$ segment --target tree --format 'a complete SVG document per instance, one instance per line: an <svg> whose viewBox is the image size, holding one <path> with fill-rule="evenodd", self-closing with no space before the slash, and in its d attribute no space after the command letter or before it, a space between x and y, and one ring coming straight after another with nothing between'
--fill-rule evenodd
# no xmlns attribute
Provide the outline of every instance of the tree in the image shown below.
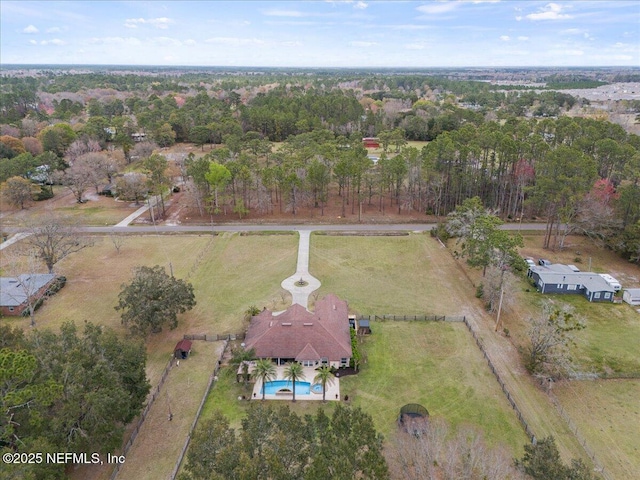
<svg viewBox="0 0 640 480"><path fill-rule="evenodd" d="M174 144L176 140L176 133L172 127L169 123L164 123L156 130L154 134L154 138L157 144L161 147L166 147L170 146Z"/></svg>
<svg viewBox="0 0 640 480"><path fill-rule="evenodd" d="M533 374L558 378L565 376L571 369L571 360L568 347L573 344L572 332L584 329L585 325L568 307L563 309L546 304L543 308L543 314L539 317L530 320L529 337L529 345L527 349L527 360L526 365L529 372Z"/></svg>
<svg viewBox="0 0 640 480"><path fill-rule="evenodd" d="M261 381L263 386L262 391L262 400L266 399L265 398L265 390L266 392L265 383L275 379L277 374L276 368L271 359L258 359L256 362L253 373L254 378Z"/></svg>
<svg viewBox="0 0 640 480"><path fill-rule="evenodd" d="M147 170L147 178L150 192L154 195L159 196L162 208L162 214L165 215L165 207L163 195L169 184L169 178L167 175L168 160L163 156L158 154L154 154L143 161L144 168Z"/></svg>
<svg viewBox="0 0 640 480"><path fill-rule="evenodd" d="M63 323L58 334L45 330L35 330L29 340L29 350L38 360L39 377L61 383L63 401L54 403L44 414L44 421L35 432L42 434L62 451L83 451L110 452L121 446L125 427L141 410L150 389L145 370L146 351L142 341L120 340L113 330L87 322L81 334L73 323Z"/></svg>
<svg viewBox="0 0 640 480"><path fill-rule="evenodd" d="M413 423L406 424L409 428L403 429L396 434L384 452L393 478L401 478L405 480L477 479L488 480L525 480L525 475L516 469L509 449L501 445L489 447L483 437L482 432L462 425L456 432L452 432L448 423L439 417L427 419L412 419Z"/></svg>
<svg viewBox="0 0 640 480"><path fill-rule="evenodd" d="M547 154L536 166L536 178L532 201L546 212L547 226L543 247L548 249L552 246L551 239L554 235L553 248L556 244L560 225L574 209L576 204L593 184L597 174L595 160L568 146L562 145Z"/></svg>
<svg viewBox="0 0 640 480"><path fill-rule="evenodd" d="M301 364L297 362L292 362L285 368L283 373L285 379L292 381L292 385L293 397L292 401L295 402L295 389L296 381L305 379L303 368Z"/></svg>
<svg viewBox="0 0 640 480"><path fill-rule="evenodd" d="M315 416L307 415L302 419L286 405L276 408L259 402L250 406L238 435L230 428L228 419L217 411L212 418L199 425L192 438L184 473L180 476L180 480L232 480L265 479L293 480L304 479L313 480L366 478L372 480L386 480L390 477L382 451L382 437L374 430L372 418L358 408L352 409L338 405L330 419L321 408Z"/></svg>
<svg viewBox="0 0 640 480"><path fill-rule="evenodd" d="M95 183L94 178L96 172L88 161L77 161L73 166L58 174L57 177L61 184L68 188L73 194L76 199L77 203L84 203L85 201L83 197L84 193L91 185Z"/></svg>
<svg viewBox="0 0 640 480"><path fill-rule="evenodd" d="M326 386L333 384L334 380L334 376L332 371L326 364L317 369L318 372L314 378L313 382L318 383L322 386L323 392L323 402L326 402Z"/></svg>
<svg viewBox="0 0 640 480"><path fill-rule="evenodd" d="M35 356L23 349L1 348L0 353L0 413L0 444L16 448L24 443L23 432L27 435L26 429L21 428L21 418L24 414L27 425L37 421L42 408L50 406L62 394L62 385L50 379L45 380L37 379L37 372L38 362Z"/></svg>
<svg viewBox="0 0 640 480"><path fill-rule="evenodd" d="M116 182L116 189L118 196L121 200L134 201L136 205L140 205L140 200L144 199L147 195L149 190L147 177L145 174L138 172L129 172L118 178Z"/></svg>
<svg viewBox="0 0 640 480"><path fill-rule="evenodd" d="M457 244L461 245L461 251L455 254L466 257L467 263L473 267L482 268L484 277L488 266L493 265L503 270L507 265L513 264L518 257L516 247L524 245L521 235L512 235L505 231L498 228L503 222L484 208L478 196L466 200L452 212L448 216L446 229L449 234L458 237Z"/></svg>
<svg viewBox="0 0 640 480"><path fill-rule="evenodd" d="M535 480L545 480L549 479L560 480L595 480L595 476L591 474L589 470L580 459L573 459L570 467L565 465L562 461L553 437L550 436L543 439L538 440L536 444L529 444L524 447L525 453L522 459L516 460L517 466Z"/></svg>
<svg viewBox="0 0 640 480"><path fill-rule="evenodd" d="M15 176L10 178L0 186L0 189L5 200L10 204L20 208L20 209L24 209L26 204L32 200L32 184L30 181L18 176Z"/></svg>
<svg viewBox="0 0 640 480"><path fill-rule="evenodd" d="M164 267L157 265L153 267L140 266L134 270L134 277L131 283L127 285L122 284L118 305L114 308L118 311L122 310L122 323L130 329L133 333L143 335L160 332L165 324L168 324L170 329L176 329L178 322L177 314L191 310L196 304L192 285L185 281L166 274Z"/></svg>
<svg viewBox="0 0 640 480"><path fill-rule="evenodd" d="M24 242L31 248L25 253L28 255L33 255L42 260L47 267L49 273L53 273L54 266L61 260L71 254L79 251L86 247L92 243L82 236L76 226L70 219L50 214L29 225L25 231L28 235Z"/></svg>
<svg viewBox="0 0 640 480"><path fill-rule="evenodd" d="M227 167L215 162L211 162L209 165L209 169L205 176L206 181L210 184L214 191L214 212L219 213L218 191L224 188L228 184L231 179L231 173Z"/></svg>

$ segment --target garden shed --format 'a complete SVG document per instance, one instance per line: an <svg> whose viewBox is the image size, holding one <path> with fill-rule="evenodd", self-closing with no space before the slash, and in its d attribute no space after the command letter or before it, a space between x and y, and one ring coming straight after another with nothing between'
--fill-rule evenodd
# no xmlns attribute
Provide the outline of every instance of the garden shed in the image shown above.
<svg viewBox="0 0 640 480"><path fill-rule="evenodd" d="M190 340L183 339L177 343L174 350L174 354L175 358L180 359L186 359L191 351L192 343Z"/></svg>
<svg viewBox="0 0 640 480"><path fill-rule="evenodd" d="M636 288L632 289L626 289L623 294L623 300L627 303L631 305L640 305L640 288Z"/></svg>

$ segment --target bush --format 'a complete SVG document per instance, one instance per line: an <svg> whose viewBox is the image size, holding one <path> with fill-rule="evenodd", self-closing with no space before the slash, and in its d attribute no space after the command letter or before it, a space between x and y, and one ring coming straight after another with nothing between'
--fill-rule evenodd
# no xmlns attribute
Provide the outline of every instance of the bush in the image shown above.
<svg viewBox="0 0 640 480"><path fill-rule="evenodd" d="M430 230L430 234L432 237L440 239L443 243L450 239L450 235L447 231L444 223L438 223L435 228L434 228Z"/></svg>
<svg viewBox="0 0 640 480"><path fill-rule="evenodd" d="M48 199L53 198L54 195L52 189L43 185L39 187L41 191L36 194L35 199L37 201L43 201Z"/></svg>
<svg viewBox="0 0 640 480"><path fill-rule="evenodd" d="M483 283L480 283L476 288L475 298L482 298L484 295L484 287Z"/></svg>

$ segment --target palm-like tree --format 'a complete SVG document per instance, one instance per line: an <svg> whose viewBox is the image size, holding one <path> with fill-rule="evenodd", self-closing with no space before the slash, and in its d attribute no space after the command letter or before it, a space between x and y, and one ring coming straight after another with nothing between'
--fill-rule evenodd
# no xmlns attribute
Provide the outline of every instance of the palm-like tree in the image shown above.
<svg viewBox="0 0 640 480"><path fill-rule="evenodd" d="M317 369L317 373L318 372L314 378L314 383L318 383L322 385L323 393L323 403L326 403L326 386L333 384L335 378L329 366L324 365Z"/></svg>
<svg viewBox="0 0 640 480"><path fill-rule="evenodd" d="M261 380L263 385L262 390L262 400L265 400L265 386L266 382L274 380L276 377L276 368L271 359L258 359L256 362L253 373L254 378Z"/></svg>
<svg viewBox="0 0 640 480"><path fill-rule="evenodd" d="M295 385L297 380L301 380L305 378L302 365L296 362L293 362L286 367L284 371L284 378L292 381L293 387L293 402L296 402L295 395Z"/></svg>
<svg viewBox="0 0 640 480"><path fill-rule="evenodd" d="M246 383L249 377L248 368L249 370L249 362L255 359L255 349L246 350L243 348L238 348L233 351L233 357L231 363L237 367L241 367L242 369L243 383L247 384Z"/></svg>

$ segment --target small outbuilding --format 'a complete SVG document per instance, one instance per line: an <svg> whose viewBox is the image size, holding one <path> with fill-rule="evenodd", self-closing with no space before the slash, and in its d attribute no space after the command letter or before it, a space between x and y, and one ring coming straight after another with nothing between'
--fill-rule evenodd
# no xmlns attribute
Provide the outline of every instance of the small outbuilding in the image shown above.
<svg viewBox="0 0 640 480"><path fill-rule="evenodd" d="M370 320L366 319L361 319L359 320L358 321L358 326L357 333L360 335L367 335L371 334Z"/></svg>
<svg viewBox="0 0 640 480"><path fill-rule="evenodd" d="M183 339L177 343L175 348L174 353L175 358L180 359L187 359L191 351L192 343L190 340Z"/></svg>
<svg viewBox="0 0 640 480"><path fill-rule="evenodd" d="M623 293L623 301L631 305L637 306L640 305L640 288L635 288L631 289L626 289Z"/></svg>

